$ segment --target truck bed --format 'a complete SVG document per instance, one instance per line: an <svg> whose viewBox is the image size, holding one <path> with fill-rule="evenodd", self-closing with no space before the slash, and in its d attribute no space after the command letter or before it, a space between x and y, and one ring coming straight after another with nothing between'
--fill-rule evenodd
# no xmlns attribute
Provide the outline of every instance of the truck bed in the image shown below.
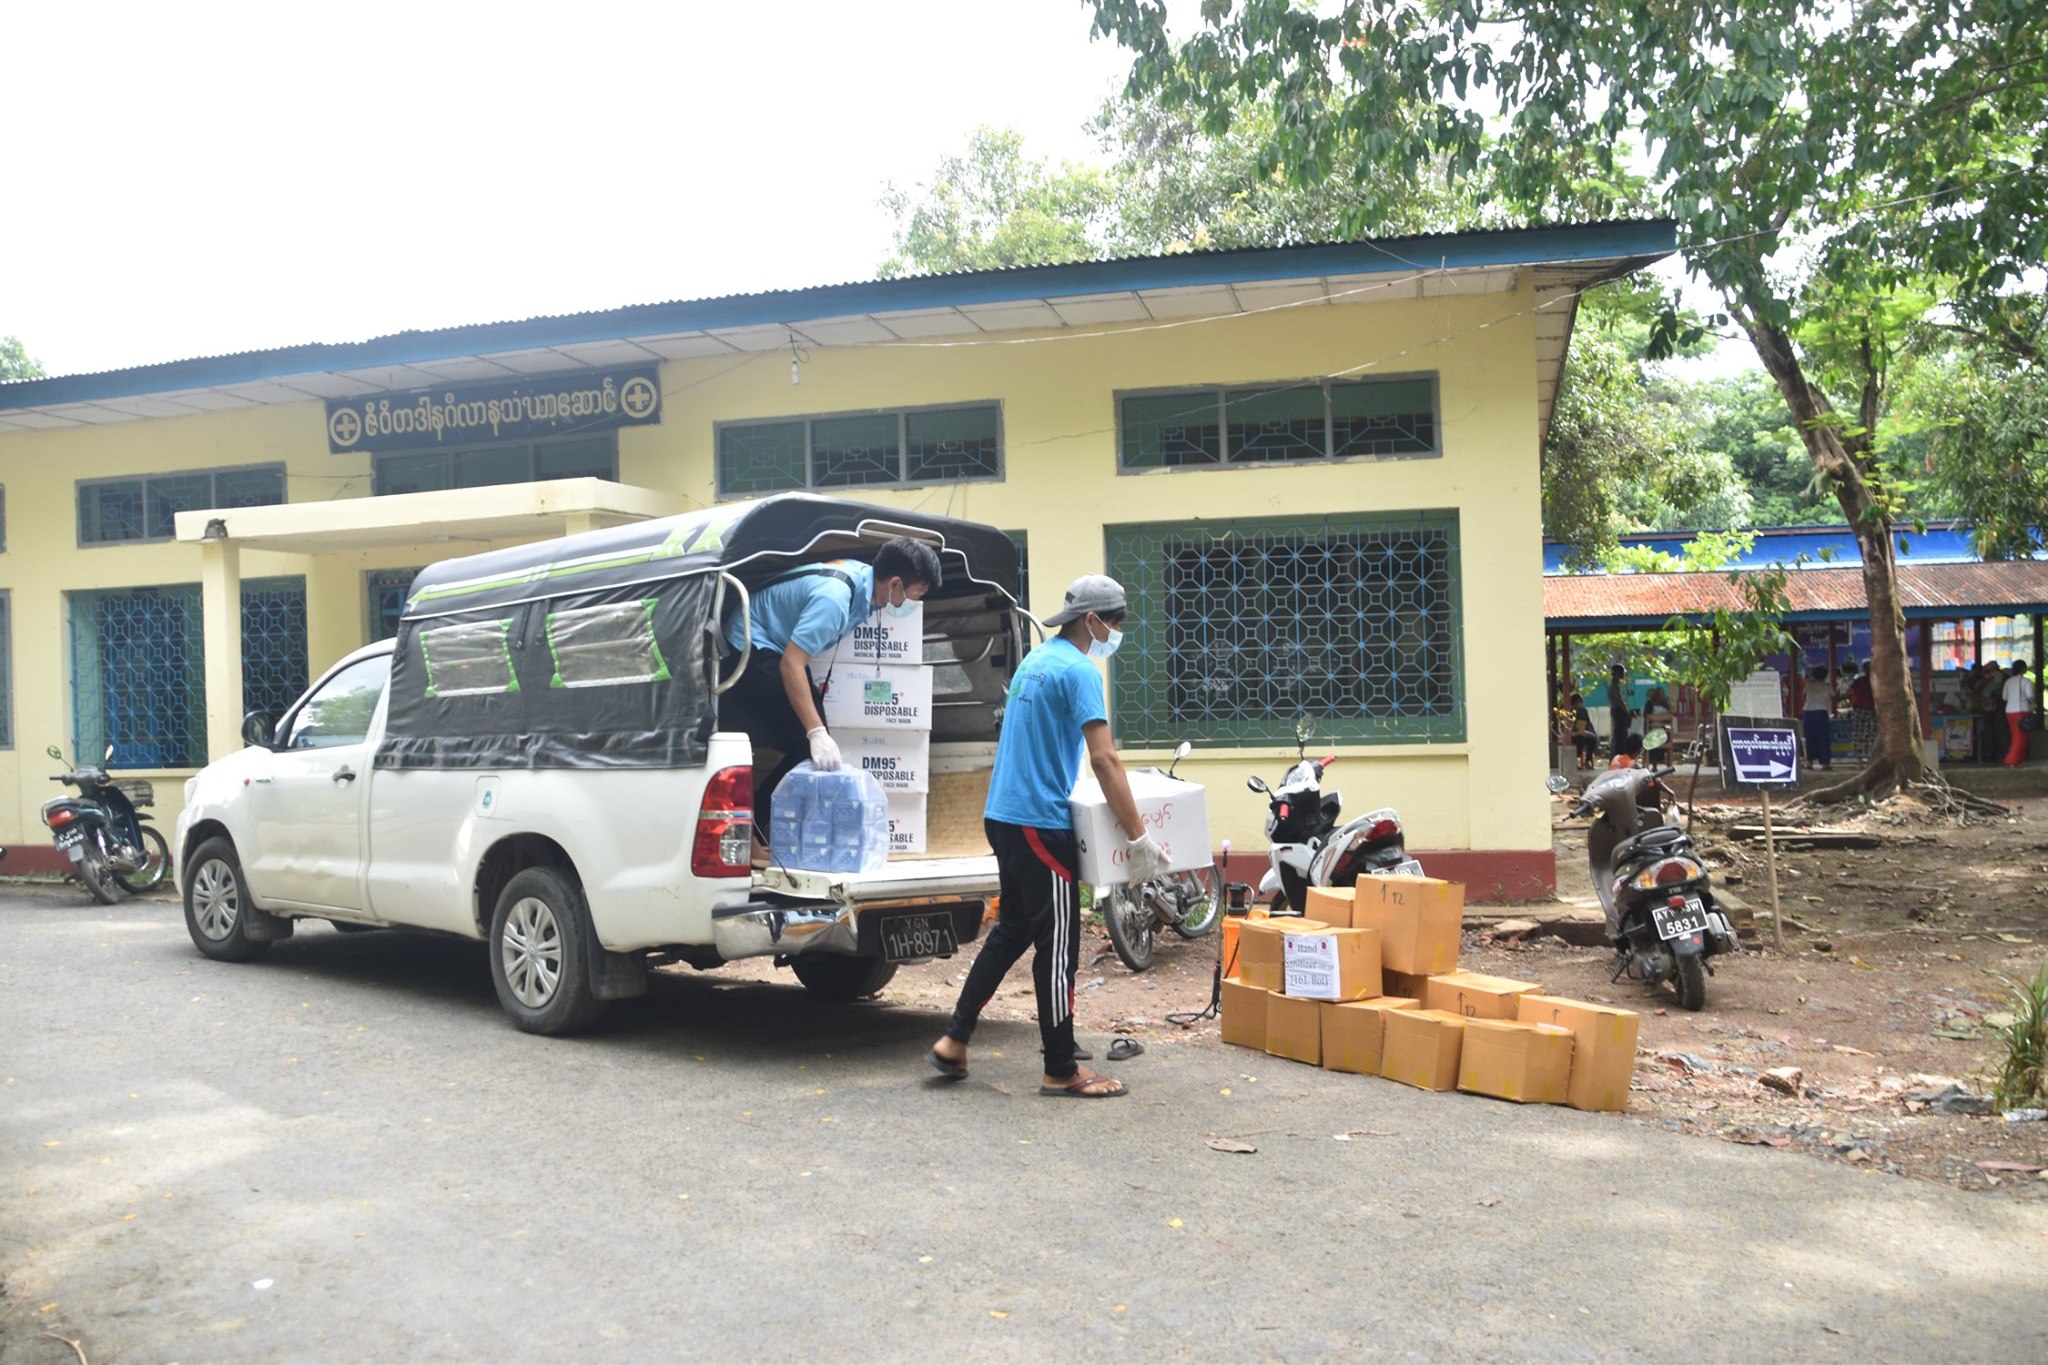
<svg viewBox="0 0 2048 1365"><path fill-rule="evenodd" d="M771 866L754 872L753 884L756 890L804 899L843 904L895 901L931 897L995 895L998 885L997 863L992 853L978 856L948 857L890 862L873 872L857 873L804 871Z"/></svg>

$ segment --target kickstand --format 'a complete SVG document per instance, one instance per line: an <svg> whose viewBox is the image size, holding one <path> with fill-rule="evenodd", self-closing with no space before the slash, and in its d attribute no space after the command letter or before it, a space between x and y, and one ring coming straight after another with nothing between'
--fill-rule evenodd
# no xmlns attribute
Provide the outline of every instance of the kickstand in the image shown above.
<svg viewBox="0 0 2048 1365"><path fill-rule="evenodd" d="M1610 985L1618 982L1628 965L1629 960L1625 952L1618 956L1617 966L1610 978Z"/></svg>

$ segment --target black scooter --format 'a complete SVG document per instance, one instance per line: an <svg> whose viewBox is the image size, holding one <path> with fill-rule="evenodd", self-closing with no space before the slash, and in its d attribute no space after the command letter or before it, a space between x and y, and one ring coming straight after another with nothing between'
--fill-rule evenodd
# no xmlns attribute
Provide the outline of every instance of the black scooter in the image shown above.
<svg viewBox="0 0 2048 1365"><path fill-rule="evenodd" d="M1627 975L1653 989L1669 980L1683 1009L1696 1012L1704 1007L1711 957L1737 950L1734 932L1715 904L1708 873L1686 832L1666 818L1667 791L1662 782L1675 768L1612 769L1591 780L1566 817L1594 816L1587 833L1589 873L1605 914L1608 936L1619 957L1611 980ZM1654 730L1644 737L1645 748L1663 747L1664 733ZM1554 794L1568 790L1569 780L1554 775L1549 784Z"/></svg>
<svg viewBox="0 0 2048 1365"><path fill-rule="evenodd" d="M137 778L116 783L104 767L68 767L66 771L50 779L79 789L78 794L61 796L44 804L40 815L52 832L54 846L71 859L77 877L100 904L111 905L119 899L115 888L135 895L150 891L163 882L171 864L165 836L142 821L137 807L153 805L153 784ZM69 764L54 744L45 750L51 758Z"/></svg>

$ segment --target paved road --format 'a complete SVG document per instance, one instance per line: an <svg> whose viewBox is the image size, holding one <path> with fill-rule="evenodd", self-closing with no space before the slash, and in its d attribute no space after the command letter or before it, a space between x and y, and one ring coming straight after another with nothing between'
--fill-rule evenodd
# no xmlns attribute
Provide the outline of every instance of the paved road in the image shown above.
<svg viewBox="0 0 2048 1365"><path fill-rule="evenodd" d="M716 974L664 981L598 1036L566 1042L528 1038L503 1023L474 945L313 927L252 967L199 960L167 901L97 909L73 892L0 892L0 1359L70 1362L74 1337L93 1361L322 1359L971 1358L1309 1359L1355 1354L1407 1359L2048 1359L2048 1211L1772 1153L1680 1138L1601 1116L1435 1095L1212 1047L1160 1048L1123 1068L1132 1098L1087 1104L1035 1096L1035 1031L1016 1023L986 1029L972 1080L949 1089L926 1079L918 1058L940 1021L909 1009L815 1005L798 987L722 983ZM1208 1134L1251 1134L1258 1154L1228 1157L1204 1147Z"/></svg>

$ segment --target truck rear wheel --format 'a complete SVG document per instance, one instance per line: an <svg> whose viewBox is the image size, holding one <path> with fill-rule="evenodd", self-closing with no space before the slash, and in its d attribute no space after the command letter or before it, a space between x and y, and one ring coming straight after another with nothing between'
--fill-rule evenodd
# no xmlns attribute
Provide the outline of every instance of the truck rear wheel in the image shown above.
<svg viewBox="0 0 2048 1365"><path fill-rule="evenodd" d="M797 956L790 961L791 969L805 988L823 1000L834 1003L848 1003L878 993L892 980L897 971L897 964L887 963L880 957L854 957L834 954L812 953Z"/></svg>
<svg viewBox="0 0 2048 1365"><path fill-rule="evenodd" d="M592 992L589 957L593 947L583 895L571 879L550 867L530 867L510 878L500 895L490 924L489 943L492 979L500 1003L521 1031L551 1035L567 1034L587 1027L603 1013L605 1003Z"/></svg>

